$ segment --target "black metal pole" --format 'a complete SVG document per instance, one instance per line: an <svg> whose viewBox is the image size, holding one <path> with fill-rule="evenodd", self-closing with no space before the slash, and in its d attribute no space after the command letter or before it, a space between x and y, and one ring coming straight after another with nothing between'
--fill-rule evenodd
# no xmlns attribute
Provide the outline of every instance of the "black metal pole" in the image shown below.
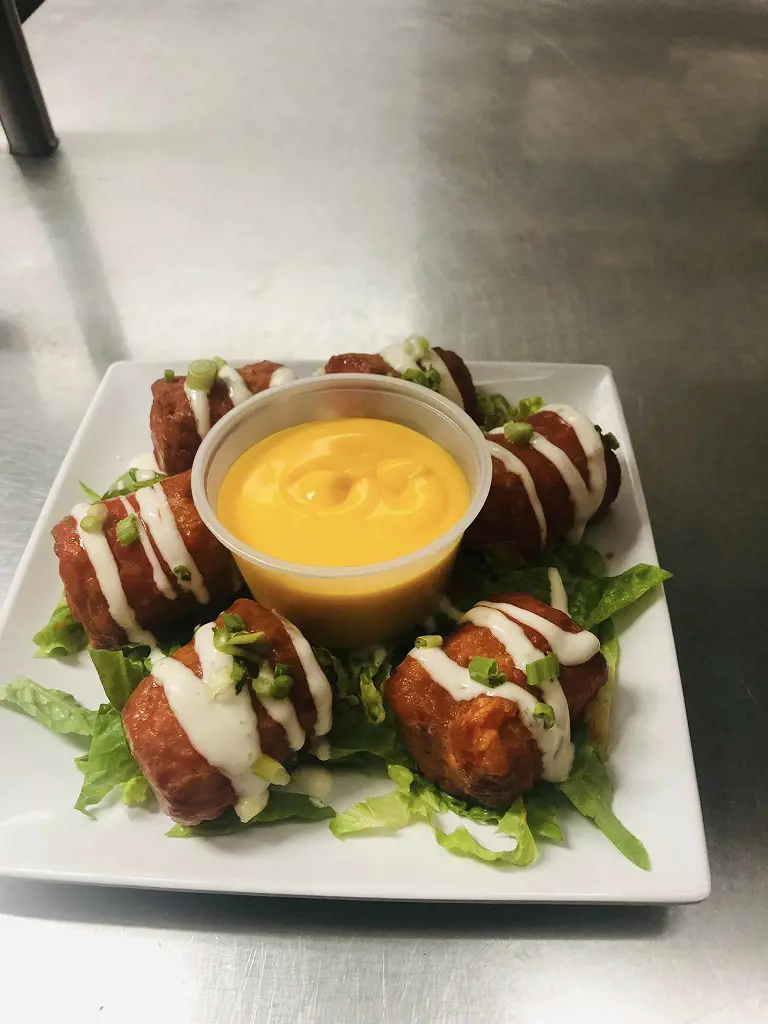
<svg viewBox="0 0 768 1024"><path fill-rule="evenodd" d="M54 152L58 145L22 31L14 0L0 0L0 120L7 137L10 151L14 156L45 157Z"/></svg>

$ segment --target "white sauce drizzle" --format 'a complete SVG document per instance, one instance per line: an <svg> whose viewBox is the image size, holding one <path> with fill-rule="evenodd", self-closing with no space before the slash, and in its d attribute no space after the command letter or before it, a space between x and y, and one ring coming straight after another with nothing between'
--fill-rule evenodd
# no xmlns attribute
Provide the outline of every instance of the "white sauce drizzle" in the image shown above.
<svg viewBox="0 0 768 1024"><path fill-rule="evenodd" d="M86 503L79 503L72 509L71 514L74 518L80 543L91 563L98 583L106 602L110 615L116 624L122 628L131 643L147 644L151 647L156 646L156 639L152 633L141 628L129 603L121 582L118 566L103 530L93 534L81 529L80 520L89 514L90 505Z"/></svg>
<svg viewBox="0 0 768 1024"><path fill-rule="evenodd" d="M198 433L201 439L205 437L209 431L211 426L211 415L209 398L208 393L202 390L189 388L185 380L184 387L195 421Z"/></svg>
<svg viewBox="0 0 768 1024"><path fill-rule="evenodd" d="M129 461L129 468L133 468L145 472L154 474L155 473L162 472L157 463L153 452L139 454Z"/></svg>
<svg viewBox="0 0 768 1024"><path fill-rule="evenodd" d="M295 374L289 367L283 366L275 370L270 377L269 388L277 387L284 384L294 381L297 378Z"/></svg>
<svg viewBox="0 0 768 1024"><path fill-rule="evenodd" d="M295 751L302 748L306 740L306 735L300 723L291 699L258 698L268 715L284 729L290 748ZM268 663L264 661L260 670L260 675L268 679L274 679L274 673Z"/></svg>
<svg viewBox="0 0 768 1024"><path fill-rule="evenodd" d="M567 594L562 579L558 570L552 567L548 568L548 577L550 585L550 605L554 608L568 614L569 610Z"/></svg>
<svg viewBox="0 0 768 1024"><path fill-rule="evenodd" d="M235 810L243 820L249 820L263 809L268 800L269 783L252 773L251 766L261 752L257 720L247 687L238 694L232 686L213 699L206 681L220 673L232 671L233 657L216 650L213 643L213 622L198 628L194 643L200 661L203 679L176 659L167 657L154 664L152 673L163 686L169 705L193 747L211 764L230 780L237 799Z"/></svg>
<svg viewBox="0 0 768 1024"><path fill-rule="evenodd" d="M332 790L334 778L331 772L323 768L312 766L303 766L298 768L292 773L291 783L282 791L302 793L321 801L326 801Z"/></svg>
<svg viewBox="0 0 768 1024"><path fill-rule="evenodd" d="M554 404L543 407L542 411L553 412L570 425L574 432L587 460L589 485L585 484L583 477L566 452L535 432L528 443L555 466L569 490L575 517L568 538L579 541L590 518L596 513L604 498L607 480L604 447L599 433L593 424L581 413L567 405ZM489 434L504 434L504 427L493 429ZM531 494L524 478L520 474L530 501ZM491 453L496 457L501 458L495 451ZM536 501L541 509L537 496Z"/></svg>
<svg viewBox="0 0 768 1024"><path fill-rule="evenodd" d="M315 739L311 745L311 751L316 758L321 761L326 761L330 759L331 753L330 743L324 739Z"/></svg>
<svg viewBox="0 0 768 1024"><path fill-rule="evenodd" d="M517 705L521 718L536 742L542 757L542 776L546 781L559 782L567 778L573 763L573 748L570 742L570 723L566 704L565 712L566 724L562 722L562 708L558 708L551 698L555 696L542 686L542 696L553 708L556 720L551 729L545 729L543 723L534 717L534 711L539 699L524 688L508 681L494 688L487 687L472 680L467 669L458 665L440 648L413 648L409 656L421 664L435 683L441 686L457 701L471 700L479 696L496 697L511 701Z"/></svg>
<svg viewBox="0 0 768 1024"><path fill-rule="evenodd" d="M428 368L433 367L440 375L439 393L456 404L461 408L464 409L464 402L460 391L456 383L447 366L441 356L433 350L429 349L427 354L422 360L423 365Z"/></svg>
<svg viewBox="0 0 768 1024"><path fill-rule="evenodd" d="M169 600L175 600L177 596L173 586L167 577L156 555L141 516L137 514L136 510L124 496L121 500L127 515L135 515L139 541L152 570L153 581L158 591Z"/></svg>
<svg viewBox="0 0 768 1024"><path fill-rule="evenodd" d="M217 379L222 380L227 388L229 397L234 407L251 398L252 394L239 372L228 364L226 362L218 368Z"/></svg>
<svg viewBox="0 0 768 1024"><path fill-rule="evenodd" d="M210 597L201 574L191 554L185 546L161 483L135 491L135 495L144 524L151 534L163 559L172 571L178 564L188 568L191 578L187 581L178 580L180 588L186 591L191 591L200 604L208 604Z"/></svg>
<svg viewBox="0 0 768 1024"><path fill-rule="evenodd" d="M410 341L406 340L405 341L387 346L380 353L381 357L394 369L398 372L402 374L407 370L419 370L421 368L412 353L412 346Z"/></svg>
<svg viewBox="0 0 768 1024"><path fill-rule="evenodd" d="M459 406L464 409L463 398L446 364L439 354L430 348L426 348L423 353L417 343L410 339L385 347L379 354L393 369L402 374L409 370L417 370L433 367L440 375L439 393Z"/></svg>
<svg viewBox="0 0 768 1024"><path fill-rule="evenodd" d="M318 662L309 643L300 631L288 620L274 612L283 625L292 643L304 671L309 689L316 707L316 720L314 728L314 735L319 737L327 734L331 727L332 721L332 691L328 680Z"/></svg>
<svg viewBox="0 0 768 1024"><path fill-rule="evenodd" d="M510 473L517 475L521 480L538 524L542 548L546 545L547 537L547 526L546 517L542 505L538 496L533 478L529 470L521 460L506 448L492 441L486 439L492 458L498 459ZM492 431L492 433L503 432L503 427L500 431Z"/></svg>
<svg viewBox="0 0 768 1024"><path fill-rule="evenodd" d="M585 630L574 633L568 632L555 623L531 611L512 604L482 601L470 611L474 612L479 607L503 613L504 617L513 617L516 621L532 628L546 640L562 665L571 666L582 664L588 661L599 651L600 641L595 635ZM544 656L539 651L533 660ZM521 664L513 653L516 661Z"/></svg>

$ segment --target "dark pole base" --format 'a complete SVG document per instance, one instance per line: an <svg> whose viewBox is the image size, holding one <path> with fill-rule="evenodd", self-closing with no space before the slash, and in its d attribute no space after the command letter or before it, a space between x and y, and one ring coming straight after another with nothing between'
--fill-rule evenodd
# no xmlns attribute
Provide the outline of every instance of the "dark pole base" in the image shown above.
<svg viewBox="0 0 768 1024"><path fill-rule="evenodd" d="M53 130L23 34L14 0L0 0L0 121L7 137L11 154L18 157L45 157L51 155L58 147L58 140Z"/></svg>

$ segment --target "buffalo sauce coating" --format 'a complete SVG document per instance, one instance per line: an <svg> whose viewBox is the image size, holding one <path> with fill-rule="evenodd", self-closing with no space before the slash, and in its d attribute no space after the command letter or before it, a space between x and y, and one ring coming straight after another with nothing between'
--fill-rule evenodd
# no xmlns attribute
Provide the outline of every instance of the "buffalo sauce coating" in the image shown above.
<svg viewBox="0 0 768 1024"><path fill-rule="evenodd" d="M578 715L607 678L607 667L596 638L578 628L566 615L525 594L500 595L475 607L441 648L414 649L386 684L385 697L400 721L409 747L425 775L450 793L476 800L488 806L504 806L543 776L555 780L567 776L571 765L570 720ZM557 679L538 687L529 686L522 661L543 656L555 647L563 658ZM466 669L474 656L493 658L509 681L493 689L474 682ZM548 702L555 711L556 724L547 730L532 716L537 702Z"/></svg>

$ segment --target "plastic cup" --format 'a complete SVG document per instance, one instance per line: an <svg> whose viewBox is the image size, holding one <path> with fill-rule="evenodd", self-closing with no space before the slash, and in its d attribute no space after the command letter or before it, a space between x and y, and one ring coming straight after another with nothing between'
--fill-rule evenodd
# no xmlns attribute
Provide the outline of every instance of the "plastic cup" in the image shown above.
<svg viewBox="0 0 768 1024"><path fill-rule="evenodd" d="M380 643L424 621L436 609L463 534L483 506L491 484L491 458L481 430L462 409L431 390L399 378L361 374L340 374L307 378L259 394L235 408L211 429L197 452L192 471L192 494L199 514L212 533L232 553L250 591L259 603L280 613L297 625L313 644L332 647L357 647ZM307 422L359 416L387 420L409 427L432 439L453 456L467 479L471 501L465 514L447 532L426 546L398 558L363 566L327 567L304 565L275 558L242 542L222 525L217 513L219 491L225 474L237 458L259 441L283 429Z"/></svg>

